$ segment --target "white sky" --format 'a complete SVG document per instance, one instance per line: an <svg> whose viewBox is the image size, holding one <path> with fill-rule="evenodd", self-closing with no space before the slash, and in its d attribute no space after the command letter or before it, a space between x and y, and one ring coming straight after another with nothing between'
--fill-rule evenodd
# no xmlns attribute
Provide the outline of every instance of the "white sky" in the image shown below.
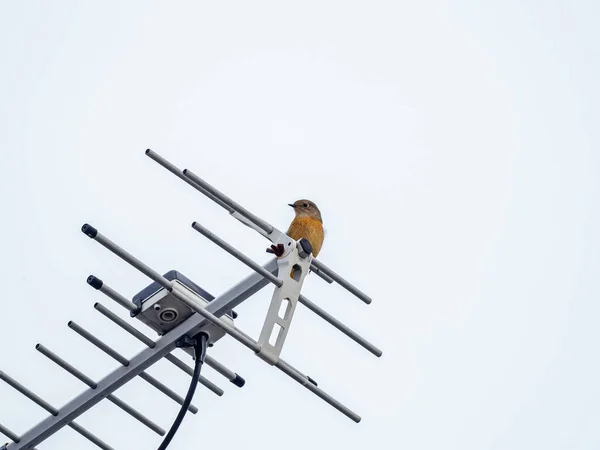
<svg viewBox="0 0 600 450"><path fill-rule="evenodd" d="M599 158L600 67L597 1L510 1L500 2L182 2L2 2L0 9L0 146L2 329L0 368L58 407L85 388L33 349L39 341L97 380L118 365L65 327L71 318L131 358L144 347L92 310L98 300L126 318L123 310L84 283L92 272L129 298L149 280L78 231L86 221L160 272L176 268L216 295L249 273L248 269L190 228L195 219L262 263L267 242L143 155L148 146L181 167L188 167L273 225L285 230L293 214L285 204L304 196L318 202L328 231L320 259L374 297L368 307L336 285L329 286L313 275L305 282L305 295L385 350L379 360L300 306L282 356L363 417L358 426L230 338L219 342L210 353L248 380L240 391L208 367L203 373L227 391L221 399L201 388L194 401L201 413L187 416L170 448L353 449L597 449L600 445L599 283L600 257ZM156 449L161 439L112 405L104 402L77 420L117 449ZM167 430L179 407L141 380L135 380L117 393ZM22 434L48 414L0 382L0 423ZM256 337L270 297L270 288L241 306L238 326ZM183 395L190 379L165 361L148 370ZM66 428L38 447L42 449L97 448Z"/></svg>

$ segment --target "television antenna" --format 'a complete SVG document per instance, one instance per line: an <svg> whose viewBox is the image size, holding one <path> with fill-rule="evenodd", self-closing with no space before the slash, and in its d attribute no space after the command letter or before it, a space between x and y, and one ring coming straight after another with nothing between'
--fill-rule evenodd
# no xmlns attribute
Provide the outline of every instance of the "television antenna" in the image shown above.
<svg viewBox="0 0 600 450"><path fill-rule="evenodd" d="M244 387L245 379L210 356L198 353L199 341L210 347L227 335L251 350L262 360L278 369L356 423L362 419L359 415L320 388L315 381L280 357L297 305L301 304L378 358L383 352L300 293L307 274L311 271L331 285L334 281L368 305L372 299L321 262L312 257L310 245L306 239L295 241L234 201L189 170L181 170L149 148L147 156L226 210L230 215L268 239L274 245L283 245L284 253L261 266L198 222L192 224L193 228L251 269L252 273L216 298L177 271L171 270L162 275L142 262L89 224L83 225L82 232L152 280L150 284L135 295L131 301L94 275L88 276L87 283L129 311L131 317L138 319L156 332L160 337L154 341L100 303L94 304L94 308L106 318L144 344L146 348L131 358L123 356L74 321L69 321L67 326L91 344L120 363L119 367L98 381L93 380L55 353L41 344L36 345L36 350L86 385L87 389L59 409L50 404L6 373L0 370L0 379L51 415L20 436L0 423L0 432L13 442L3 445L0 450L31 450L64 427L68 426L103 450L114 450L111 446L77 423L76 419L104 399L109 401L159 435L165 436L165 430L114 394L121 387L138 376L181 406L181 419L186 410L197 414L198 408L189 402L198 383L220 397L224 390L198 373L203 361L239 388ZM270 283L275 286L259 339L255 340L235 326L235 308ZM145 371L163 358L191 376L193 383L185 399ZM181 346L196 359L197 371L170 352Z"/></svg>

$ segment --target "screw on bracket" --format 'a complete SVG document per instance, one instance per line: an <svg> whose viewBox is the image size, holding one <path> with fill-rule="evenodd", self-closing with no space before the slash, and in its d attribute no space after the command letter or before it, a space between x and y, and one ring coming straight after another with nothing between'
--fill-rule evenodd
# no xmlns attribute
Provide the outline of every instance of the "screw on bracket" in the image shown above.
<svg viewBox="0 0 600 450"><path fill-rule="evenodd" d="M312 252L313 251L312 246L309 241L305 238L301 238L298 242L298 246L299 256L303 259L307 258Z"/></svg>

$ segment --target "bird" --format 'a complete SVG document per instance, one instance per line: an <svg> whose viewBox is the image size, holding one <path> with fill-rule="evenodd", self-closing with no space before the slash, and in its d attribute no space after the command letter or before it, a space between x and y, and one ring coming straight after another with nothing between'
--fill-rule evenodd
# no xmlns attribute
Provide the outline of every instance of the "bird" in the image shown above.
<svg viewBox="0 0 600 450"><path fill-rule="evenodd" d="M320 210L314 202L306 199L301 199L287 205L294 209L295 215L286 233L291 238L297 241L304 237L311 244L313 257L317 257L322 247L324 239L324 232L322 216ZM284 249L281 243L279 246L273 245L267 251L281 257Z"/></svg>

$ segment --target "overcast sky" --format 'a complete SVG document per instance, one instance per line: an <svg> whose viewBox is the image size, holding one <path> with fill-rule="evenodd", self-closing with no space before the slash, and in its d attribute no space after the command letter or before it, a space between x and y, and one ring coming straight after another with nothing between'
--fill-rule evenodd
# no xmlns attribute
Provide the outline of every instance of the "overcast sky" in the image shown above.
<svg viewBox="0 0 600 450"><path fill-rule="evenodd" d="M84 282L91 272L129 298L146 285L148 279L79 232L86 221L160 272L175 268L216 296L249 274L250 270L189 227L195 219L259 262L267 262L267 241L146 157L143 150L150 147L180 167L189 168L264 219L285 231L293 213L286 204L300 198L313 199L321 208L327 233L320 259L373 297L369 307L341 288L309 275L304 287L305 295L383 349L383 358L377 359L304 308L299 306L282 356L363 417L355 424L232 339L223 339L209 353L248 380L240 390L206 366L202 373L227 391L221 399L202 388L193 400L201 412L187 416L170 449L359 449L462 450L597 449L600 445L599 281L600 107L599 3L592 1L438 1L172 2L140 1L4 1L0 7L0 145L2 333L0 368L59 408L85 387L33 349L40 341L96 380L119 365L66 328L71 318L130 358L144 347L92 309L98 300L127 319L125 311ZM161 438L105 401L77 420L117 449L156 449ZM138 378L116 393L167 430L179 407ZM0 382L0 422L21 435L48 414ZM270 287L239 307L238 327L257 338L272 291ZM163 360L148 371L184 396L190 378ZM96 448L67 427L38 447L45 450Z"/></svg>

